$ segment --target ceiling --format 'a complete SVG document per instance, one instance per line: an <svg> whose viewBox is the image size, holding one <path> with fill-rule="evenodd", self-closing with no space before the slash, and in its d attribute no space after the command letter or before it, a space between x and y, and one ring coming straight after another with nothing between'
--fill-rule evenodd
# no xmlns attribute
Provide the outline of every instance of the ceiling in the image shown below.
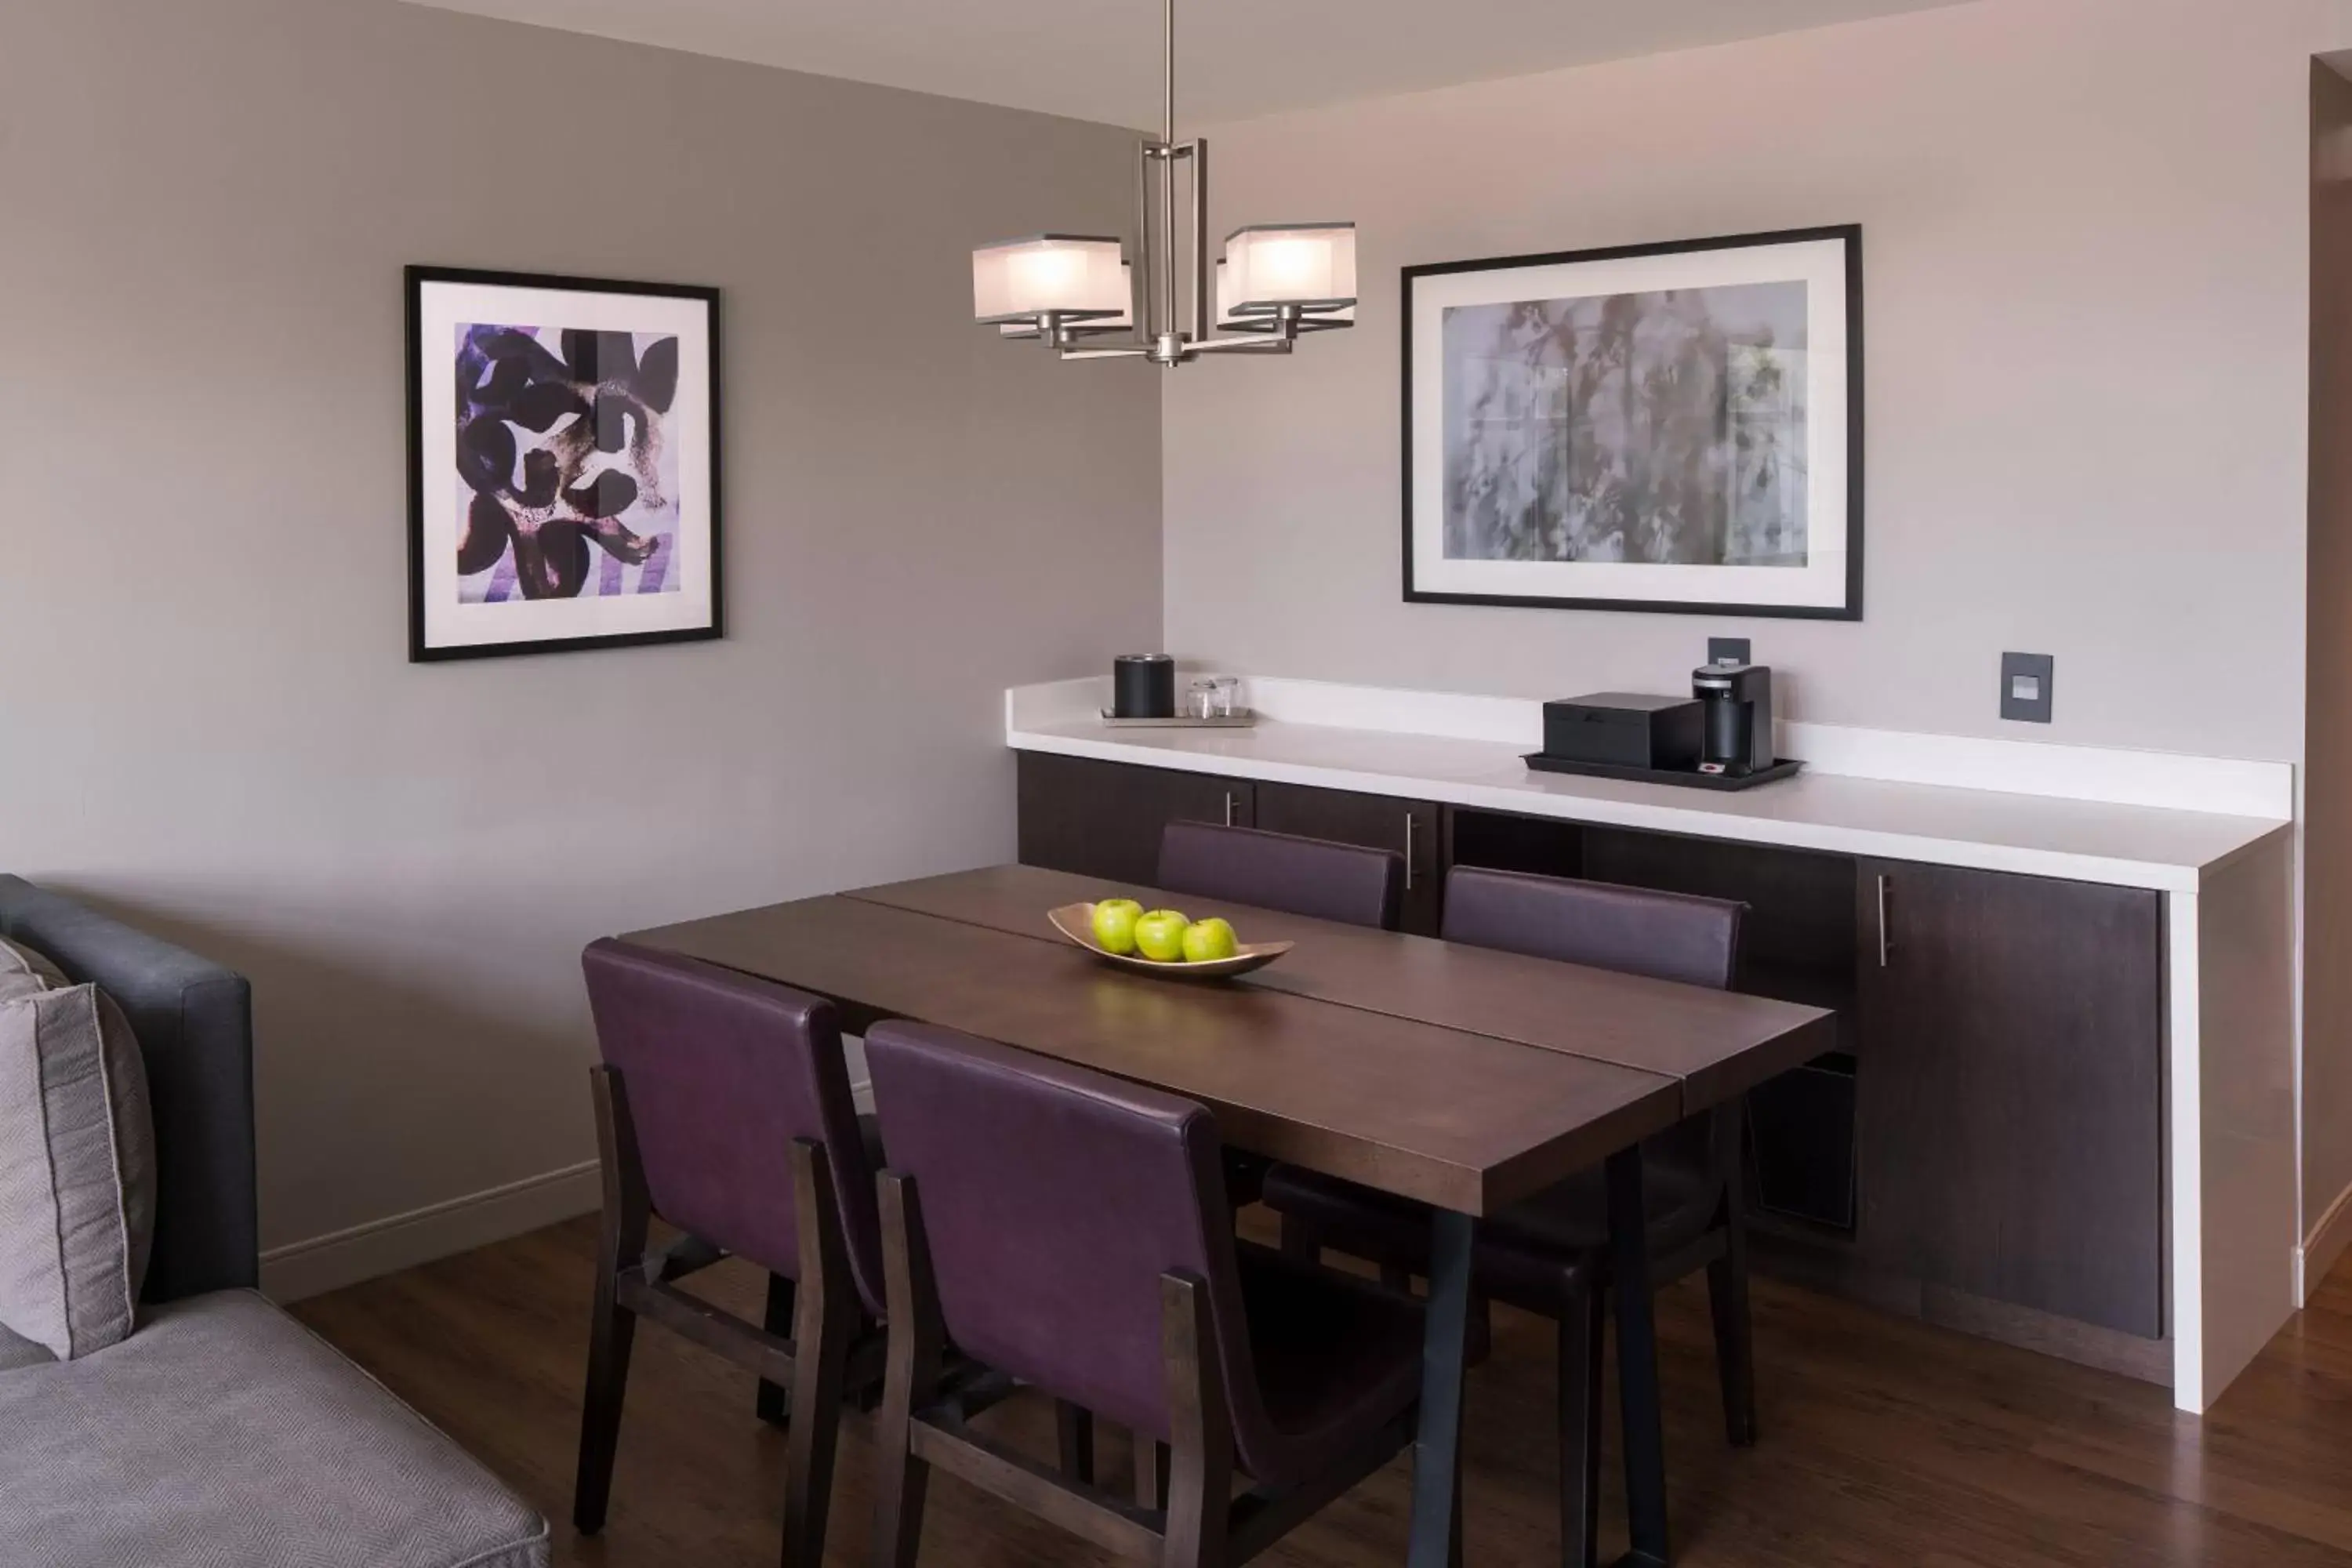
<svg viewBox="0 0 2352 1568"><path fill-rule="evenodd" d="M1369 97L1729 41L1957 3L1937 0L1178 0L1179 128ZM420 0L447 8L712 55L1103 121L1151 127L1160 119L1159 7L1154 0Z"/></svg>

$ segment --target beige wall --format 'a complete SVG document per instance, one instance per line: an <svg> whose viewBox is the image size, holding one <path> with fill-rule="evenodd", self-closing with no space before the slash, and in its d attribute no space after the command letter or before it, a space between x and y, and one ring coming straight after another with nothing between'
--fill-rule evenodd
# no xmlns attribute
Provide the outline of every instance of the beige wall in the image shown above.
<svg viewBox="0 0 2352 1568"><path fill-rule="evenodd" d="M2297 760L2302 750L2308 80L2311 54L2352 39L2341 0L1982 0L1979 4L1688 53L1437 91L1241 124L1214 132L1220 224L1347 216L1360 224L1364 326L1309 343L1292 363L1218 364L1172 376L1165 407L1167 623L1174 651L1267 673L1548 697L1600 689L1677 690L1712 633L1752 636L1758 658L1788 673L1797 715L1823 722ZM1402 265L1843 222L1865 225L1868 418L1867 620L1858 625L1425 605L1400 602L1397 270ZM1997 719L1998 656L2006 648L2057 655L2057 723L2046 732Z"/></svg>
<svg viewBox="0 0 2352 1568"><path fill-rule="evenodd" d="M1129 366L1062 367L995 343L968 322L968 248L1010 233L1119 223L1129 202L1129 137L1099 127L387 5L288 0L0 0L0 867L85 892L247 970L257 984L265 1245L289 1244L592 1159L577 949L593 935L748 903L1005 858L1013 841L1000 693L1160 640L1158 382ZM405 664L401 265L415 261L708 283L725 289L729 639L717 644L425 667Z"/></svg>
<svg viewBox="0 0 2352 1568"><path fill-rule="evenodd" d="M2304 1134L2303 1199L2306 1236L2317 1231L2337 1197L2352 1185L2352 967L2344 961L2352 949L2352 84L2325 64L2312 68L2313 176L2310 521L2306 770L2303 780L2305 868ZM2322 1246L2341 1246L2352 1234L2352 1220L2321 1238ZM2326 1260L2315 1259L2306 1277L2315 1277Z"/></svg>

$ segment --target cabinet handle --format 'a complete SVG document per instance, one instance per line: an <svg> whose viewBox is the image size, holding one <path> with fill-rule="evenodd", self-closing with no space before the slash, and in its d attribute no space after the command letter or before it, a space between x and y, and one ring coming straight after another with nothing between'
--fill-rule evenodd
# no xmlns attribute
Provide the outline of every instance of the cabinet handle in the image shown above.
<svg viewBox="0 0 2352 1568"><path fill-rule="evenodd" d="M1235 806L1235 795L1229 791L1224 794L1223 807L1223 826L1230 827L1234 826Z"/></svg>
<svg viewBox="0 0 2352 1568"><path fill-rule="evenodd" d="M1890 878L1884 873L1876 876L1876 900L1878 961L1881 968L1888 967L1891 946L1888 923L1889 894Z"/></svg>
<svg viewBox="0 0 2352 1568"><path fill-rule="evenodd" d="M1416 818L1409 810L1405 819L1404 869L1404 889L1409 892L1414 889L1415 868L1415 838Z"/></svg>

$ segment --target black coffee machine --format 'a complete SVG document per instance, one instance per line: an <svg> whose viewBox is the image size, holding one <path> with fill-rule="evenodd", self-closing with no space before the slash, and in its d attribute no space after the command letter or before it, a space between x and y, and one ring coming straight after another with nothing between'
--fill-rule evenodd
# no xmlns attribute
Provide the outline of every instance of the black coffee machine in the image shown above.
<svg viewBox="0 0 2352 1568"><path fill-rule="evenodd" d="M1694 671L1692 694L1704 704L1703 745L1699 772L1738 778L1770 769L1777 763L1771 670L1767 667L1746 665L1710 665Z"/></svg>

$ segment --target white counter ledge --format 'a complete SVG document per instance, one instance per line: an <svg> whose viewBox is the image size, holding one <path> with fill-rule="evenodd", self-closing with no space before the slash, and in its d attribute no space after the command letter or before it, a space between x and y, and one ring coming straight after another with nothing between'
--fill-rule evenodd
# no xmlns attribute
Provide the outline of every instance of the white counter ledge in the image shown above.
<svg viewBox="0 0 2352 1568"><path fill-rule="evenodd" d="M1096 716L1108 700L1107 681L1087 679L1008 691L1007 744L1024 750L1437 802L1442 804L1785 847L2193 893L2207 876L2293 824L2291 765L1785 725L1781 754L1805 758L1809 768L1794 779L1737 793L1538 773L1521 760L1540 740L1540 703L1260 679L1246 688L1265 719L1252 730L1109 729Z"/></svg>

